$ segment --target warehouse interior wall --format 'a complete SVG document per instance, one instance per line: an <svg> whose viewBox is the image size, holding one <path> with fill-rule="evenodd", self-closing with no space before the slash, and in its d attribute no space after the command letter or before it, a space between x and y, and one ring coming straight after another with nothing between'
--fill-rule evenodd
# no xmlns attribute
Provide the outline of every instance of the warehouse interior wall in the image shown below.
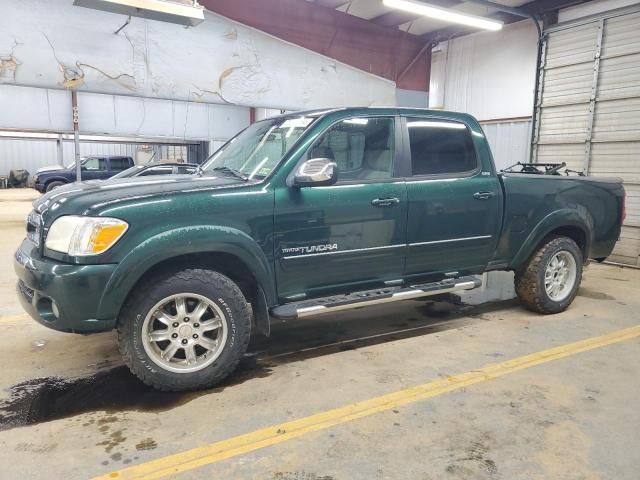
<svg viewBox="0 0 640 480"><path fill-rule="evenodd" d="M399 87L396 91L396 105L400 107L421 108L428 108L428 103L429 93L421 91L404 89L399 89Z"/></svg>
<svg viewBox="0 0 640 480"><path fill-rule="evenodd" d="M537 33L534 25L529 20L507 25L499 32L484 32L455 38L437 45L433 50L429 97L429 108L465 112L474 115L482 124L491 147L497 167L504 168L515 163L529 161L531 128L537 56Z"/></svg>
<svg viewBox="0 0 640 480"><path fill-rule="evenodd" d="M533 104L537 55L537 35L535 27L530 20L507 25L499 32L486 32L455 38L447 42L443 42L436 46L433 51L429 107L470 113L481 121L531 116Z"/></svg>
<svg viewBox="0 0 640 480"><path fill-rule="evenodd" d="M25 0L20 2L0 2L0 56L4 59L0 83L45 88L73 88L87 92L195 102L294 109L354 105L387 105L395 103L395 85L392 81L370 74L210 12L205 12L205 22L192 28L134 17L120 33L114 33L128 20L125 16L73 6L71 0Z"/></svg>
<svg viewBox="0 0 640 480"><path fill-rule="evenodd" d="M249 106L225 105L96 93L80 91L78 97L81 133L86 134L103 135L163 137L187 140L225 140L249 124ZM29 87L4 84L0 86L0 128L44 131L69 132L73 129L72 118L71 93L64 90Z"/></svg>

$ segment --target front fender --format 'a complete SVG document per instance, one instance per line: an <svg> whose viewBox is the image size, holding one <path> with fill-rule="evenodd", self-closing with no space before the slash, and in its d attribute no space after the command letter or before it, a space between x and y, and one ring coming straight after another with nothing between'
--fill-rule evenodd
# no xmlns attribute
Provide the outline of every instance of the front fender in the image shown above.
<svg viewBox="0 0 640 480"><path fill-rule="evenodd" d="M545 237L555 230L562 228L570 227L579 228L584 234L586 241L585 252L589 252L592 241L592 234L594 230L594 223L592 217L586 209L580 207L575 209L563 209L554 211L545 217L534 227L521 246L511 261L510 267L516 269L530 257Z"/></svg>
<svg viewBox="0 0 640 480"><path fill-rule="evenodd" d="M202 225L178 228L156 235L146 240L133 249L118 265L111 277L100 301L99 312L100 318L116 318L124 302L134 285L149 269L163 261L186 254L205 253L227 253L239 258L252 273L265 293L268 302L275 302L276 296L274 287L272 266L256 241L244 232L230 227Z"/></svg>
<svg viewBox="0 0 640 480"><path fill-rule="evenodd" d="M72 181L67 178L63 176L52 176L50 177L45 177L44 179L38 178L40 184L45 184L49 183L53 181L58 181L63 182L66 184L70 183Z"/></svg>

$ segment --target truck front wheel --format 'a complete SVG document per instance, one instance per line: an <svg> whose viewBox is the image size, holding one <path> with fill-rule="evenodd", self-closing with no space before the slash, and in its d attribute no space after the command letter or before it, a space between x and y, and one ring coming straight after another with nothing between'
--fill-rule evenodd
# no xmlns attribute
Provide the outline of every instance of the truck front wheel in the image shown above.
<svg viewBox="0 0 640 480"><path fill-rule="evenodd" d="M246 300L238 286L227 277L217 272L201 269L185 269L149 279L137 287L124 306L118 322L118 343L123 359L133 373L145 383L159 390L176 391L201 389L213 386L229 375L235 368L246 350L250 338L251 319Z"/></svg>
<svg viewBox="0 0 640 480"><path fill-rule="evenodd" d="M46 192L49 192L58 187L65 185L65 182L59 181L50 181L46 186Z"/></svg>
<svg viewBox="0 0 640 480"><path fill-rule="evenodd" d="M582 252L576 243L570 238L561 236L554 236L547 239L543 244L522 267L515 274L515 289L520 300L527 309L540 313L547 314L558 313L565 310L571 303L575 297L579 288L582 276L583 260Z"/></svg>

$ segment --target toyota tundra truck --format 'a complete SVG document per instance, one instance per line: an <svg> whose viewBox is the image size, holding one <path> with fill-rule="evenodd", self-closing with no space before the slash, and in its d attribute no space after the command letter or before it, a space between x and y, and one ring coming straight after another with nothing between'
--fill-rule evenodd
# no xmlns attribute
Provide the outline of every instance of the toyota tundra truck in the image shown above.
<svg viewBox="0 0 640 480"><path fill-rule="evenodd" d="M15 254L18 295L24 308L37 322L60 331L86 334L116 329L122 357L133 373L145 383L161 390L186 390L212 387L232 372L247 349L251 334L269 335L271 318L301 319L361 307L477 288L483 271L513 270L517 295L526 308L546 315L564 311L575 298L587 259L605 260L620 235L625 196L621 180L559 174L559 169L523 165L520 173L496 171L487 140L477 120L466 114L418 109L380 108L343 108L282 115L252 124L220 148L194 175L130 178L104 183L75 183L55 189L36 200L27 221L26 237Z"/></svg>

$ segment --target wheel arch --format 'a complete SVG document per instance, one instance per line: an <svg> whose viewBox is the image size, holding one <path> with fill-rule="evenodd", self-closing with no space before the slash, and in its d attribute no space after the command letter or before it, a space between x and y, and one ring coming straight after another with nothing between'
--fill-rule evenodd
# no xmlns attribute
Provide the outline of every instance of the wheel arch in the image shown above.
<svg viewBox="0 0 640 480"><path fill-rule="evenodd" d="M588 213L585 215L579 214L575 211L571 210L569 211L557 211L544 218L532 231L520 248L514 257L510 265L511 268L516 270L520 267L546 242L548 237L553 236L565 236L574 240L580 249L583 255L583 262L587 262L592 242L593 221Z"/></svg>
<svg viewBox="0 0 640 480"><path fill-rule="evenodd" d="M150 267L138 280L132 287L127 297L122 303L121 308L132 293L138 286L154 276L190 268L208 269L213 270L228 277L238 286L249 303L252 307L254 328L258 334L269 336L270 332L270 322L265 294L255 275L241 259L232 254L221 252L200 252L168 258Z"/></svg>
<svg viewBox="0 0 640 480"><path fill-rule="evenodd" d="M271 265L259 245L250 237L244 233L234 229L218 227L195 226L182 228L156 235L135 248L120 262L108 283L100 302L99 311L102 318L112 318L117 319L123 306L133 290L150 277L174 270L189 268L210 268L228 277L238 285L252 307L256 332L269 335L269 324L268 305L275 304L276 298Z"/></svg>
<svg viewBox="0 0 640 480"><path fill-rule="evenodd" d="M46 189L50 183L55 182L61 182L65 184L67 184L71 182L67 179L63 177L53 177L49 178L46 178L43 183L43 186L44 184Z"/></svg>

